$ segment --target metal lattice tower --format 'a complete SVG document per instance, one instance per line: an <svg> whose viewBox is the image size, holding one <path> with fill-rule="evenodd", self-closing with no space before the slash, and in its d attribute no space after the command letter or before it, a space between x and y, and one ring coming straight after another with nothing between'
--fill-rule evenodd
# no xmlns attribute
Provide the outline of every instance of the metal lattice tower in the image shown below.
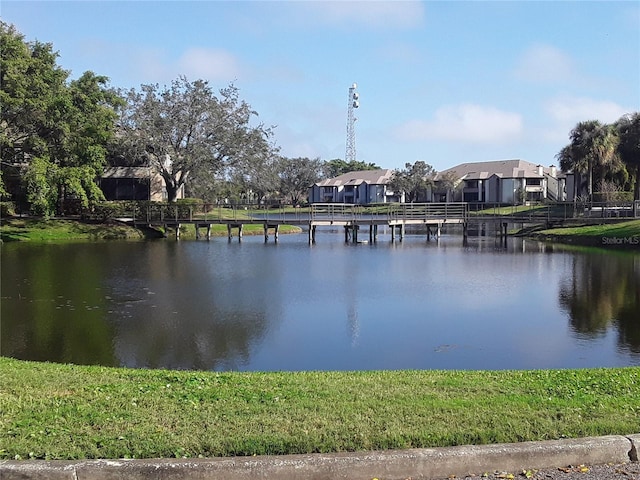
<svg viewBox="0 0 640 480"><path fill-rule="evenodd" d="M346 148L345 162L351 162L356 160L355 131L355 121L357 120L354 115L354 110L359 107L359 95L357 91L357 84L353 83L349 90L348 104L347 125Z"/></svg>

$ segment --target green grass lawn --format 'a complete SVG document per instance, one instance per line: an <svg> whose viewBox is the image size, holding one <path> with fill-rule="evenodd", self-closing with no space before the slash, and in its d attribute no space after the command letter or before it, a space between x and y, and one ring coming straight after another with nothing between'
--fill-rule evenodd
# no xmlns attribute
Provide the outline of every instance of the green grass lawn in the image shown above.
<svg viewBox="0 0 640 480"><path fill-rule="evenodd" d="M243 235L264 235L264 228L262 224L243 224ZM226 224L213 224L211 230L211 236L228 236L228 230ZM189 239L191 238L195 238L195 228L191 225L182 225L181 230L180 237ZM300 227L288 225L281 225L279 228L279 234L289 234L300 233L303 231ZM237 237L238 233L237 227L232 229L232 234ZM200 232L203 237L206 233L206 228L201 228ZM269 235L273 235L275 230L271 227L269 230Z"/></svg>
<svg viewBox="0 0 640 480"><path fill-rule="evenodd" d="M607 249L618 248L633 250L640 250L640 220L633 220L617 223L555 228L535 231L527 236L540 240Z"/></svg>
<svg viewBox="0 0 640 480"><path fill-rule="evenodd" d="M100 223L96 222L82 222L75 220L27 218L3 218L0 223L0 240L5 241L31 241L35 242L60 241L93 240L126 239L145 239L145 232L117 222Z"/></svg>
<svg viewBox="0 0 640 480"><path fill-rule="evenodd" d="M474 210L470 211L470 214L475 215L500 215L498 216L516 215L526 213L546 212L550 208L545 205L509 205L507 206L497 206L486 208L479 210Z"/></svg>
<svg viewBox="0 0 640 480"><path fill-rule="evenodd" d="M35 363L0 357L0 459L44 458L48 459L197 457L351 451L512 442L610 434L630 434L640 432L640 368L520 371L404 371L225 373L190 371L140 370ZM524 342L522 348L536 348Z"/></svg>
<svg viewBox="0 0 640 480"><path fill-rule="evenodd" d="M138 240L157 237L161 233L150 229L137 229L122 223L113 221L103 222L85 222L77 220L25 218L7 218L0 221L0 239L7 242L14 241L48 242L111 240L115 239ZM244 235L264 235L264 229L262 224L246 224L243 229ZM181 229L181 238L187 239L195 238L195 228L191 225L183 225ZM226 236L228 233L226 225L213 225L211 232L213 236ZM282 225L279 229L280 234L298 233L302 231L298 226ZM233 235L237 235L236 228ZM273 234L272 228L269 234Z"/></svg>
<svg viewBox="0 0 640 480"><path fill-rule="evenodd" d="M595 225L556 228L538 231L538 233L544 235L567 236L596 237L631 237L636 236L640 238L640 220L632 220L623 222L611 224Z"/></svg>

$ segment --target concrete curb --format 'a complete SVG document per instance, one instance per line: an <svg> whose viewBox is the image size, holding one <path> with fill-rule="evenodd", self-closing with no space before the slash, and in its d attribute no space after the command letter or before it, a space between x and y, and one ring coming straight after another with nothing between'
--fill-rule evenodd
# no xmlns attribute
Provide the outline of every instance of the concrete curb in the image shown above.
<svg viewBox="0 0 640 480"><path fill-rule="evenodd" d="M50 479L55 480L177 479L200 480L297 479L301 478L318 480L335 479L392 480L445 478L454 475L460 477L473 474L480 475L486 472L550 468L584 464L591 465L637 461L640 447L640 434L628 436L609 436L536 442L489 445L347 453L198 459L45 461L0 461L0 477L4 480Z"/></svg>

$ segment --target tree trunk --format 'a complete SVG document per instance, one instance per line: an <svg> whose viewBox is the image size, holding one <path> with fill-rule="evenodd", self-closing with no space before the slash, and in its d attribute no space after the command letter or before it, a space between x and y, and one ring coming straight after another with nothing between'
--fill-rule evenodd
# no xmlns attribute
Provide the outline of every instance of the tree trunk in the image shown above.
<svg viewBox="0 0 640 480"><path fill-rule="evenodd" d="M175 202L177 197L178 188L174 182L165 182L166 186L167 196L167 200L170 204L171 203Z"/></svg>
<svg viewBox="0 0 640 480"><path fill-rule="evenodd" d="M589 160L588 165L588 186L587 184L588 192L587 191L589 203L593 200L593 168L591 160Z"/></svg>
<svg viewBox="0 0 640 480"><path fill-rule="evenodd" d="M640 164L638 164L636 168L635 184L634 191L634 200L640 200Z"/></svg>

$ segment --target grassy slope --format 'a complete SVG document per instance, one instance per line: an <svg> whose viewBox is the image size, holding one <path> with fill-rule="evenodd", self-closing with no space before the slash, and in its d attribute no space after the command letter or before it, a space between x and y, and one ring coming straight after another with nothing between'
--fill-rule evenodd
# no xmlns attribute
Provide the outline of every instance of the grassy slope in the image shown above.
<svg viewBox="0 0 640 480"><path fill-rule="evenodd" d="M220 456L363 450L507 442L609 434L627 434L640 432L640 368L542 371L388 371L357 372L235 373L119 369L25 362L0 357L0 458L119 458Z"/></svg>
<svg viewBox="0 0 640 480"><path fill-rule="evenodd" d="M625 248L640 249L640 220L634 220L611 224L556 228L537 231L529 236L538 239L565 243L569 243L581 245L609 247L613 246Z"/></svg>
<svg viewBox="0 0 640 480"><path fill-rule="evenodd" d="M83 222L75 220L24 218L2 219L0 226L0 238L4 241L32 241L36 242L49 241L101 240L118 239L142 239L146 237L144 232L117 222L100 223L90 222Z"/></svg>
<svg viewBox="0 0 640 480"><path fill-rule="evenodd" d="M158 232L151 230L142 230L114 221L104 223L94 222L84 222L76 220L54 219L49 220L32 218L11 218L0 221L0 240L5 241L32 241L36 242L49 241L105 240L118 239L141 239L158 236ZM265 232L261 224L245 225L243 232L247 235L261 235ZM181 233L181 238L195 238L195 229L191 226L182 226ZM212 229L212 235L221 236L227 236L227 225L214 225ZM302 230L296 226L280 226L280 233L297 233ZM236 230L233 235L238 235Z"/></svg>
<svg viewBox="0 0 640 480"><path fill-rule="evenodd" d="M538 233L545 234L551 234L559 236L576 235L587 237L600 237L604 236L611 237L623 237L640 236L640 220L632 220L613 224L595 225L573 227L557 228L545 230Z"/></svg>

